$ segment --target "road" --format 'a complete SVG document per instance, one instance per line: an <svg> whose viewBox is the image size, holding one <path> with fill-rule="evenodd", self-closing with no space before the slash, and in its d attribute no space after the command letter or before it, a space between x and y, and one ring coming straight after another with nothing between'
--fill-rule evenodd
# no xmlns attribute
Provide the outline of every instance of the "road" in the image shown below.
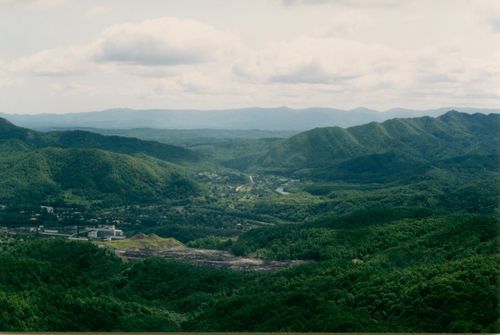
<svg viewBox="0 0 500 335"><path fill-rule="evenodd" d="M278 187L274 190L278 193L282 195L288 195L291 193L284 191L284 189L285 185L283 185Z"/></svg>

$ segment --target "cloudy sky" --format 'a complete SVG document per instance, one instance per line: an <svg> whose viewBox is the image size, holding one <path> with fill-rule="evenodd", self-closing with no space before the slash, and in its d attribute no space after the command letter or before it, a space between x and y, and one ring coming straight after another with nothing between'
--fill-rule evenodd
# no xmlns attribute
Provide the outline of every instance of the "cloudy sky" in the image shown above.
<svg viewBox="0 0 500 335"><path fill-rule="evenodd" d="M57 113L91 111L117 107L144 108L192 108L199 109L259 106L321 107L352 108L362 106L383 110L395 107L424 109L451 106L500 107L500 1L494 0L140 0L0 0L0 113Z"/></svg>

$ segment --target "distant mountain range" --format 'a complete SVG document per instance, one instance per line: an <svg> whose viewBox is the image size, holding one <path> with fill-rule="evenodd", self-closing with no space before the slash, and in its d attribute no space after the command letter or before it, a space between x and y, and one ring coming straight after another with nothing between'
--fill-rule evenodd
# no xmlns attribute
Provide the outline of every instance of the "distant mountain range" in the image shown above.
<svg viewBox="0 0 500 335"><path fill-rule="evenodd" d="M374 121L380 122L394 118L403 118L427 116L439 116L452 109L469 114L476 113L500 113L500 108L487 109L463 107L464 108L446 107L429 110L415 110L399 108L393 109L383 112L365 108L358 108L349 110L322 108L293 109L284 107L276 108L253 108L218 110L167 110L157 109L153 110L113 109L97 112L62 114L38 114L28 115L0 114L0 116L20 126L36 129L75 128L85 127L111 129L151 128L162 129L231 129L246 130L250 129L284 131L303 131L318 127L334 126L347 127L364 124Z"/></svg>

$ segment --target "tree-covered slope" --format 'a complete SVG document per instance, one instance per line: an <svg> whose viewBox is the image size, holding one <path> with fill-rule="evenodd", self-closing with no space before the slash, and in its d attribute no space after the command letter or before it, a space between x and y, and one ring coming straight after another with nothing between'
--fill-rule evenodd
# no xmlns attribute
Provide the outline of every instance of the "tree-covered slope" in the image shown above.
<svg viewBox="0 0 500 335"><path fill-rule="evenodd" d="M180 163L196 162L199 158L198 154L188 149L183 148L154 141L148 141L132 138L117 136L106 136L84 131L65 131L61 132L53 132L47 133L44 137L46 145L68 148L96 148L120 153L131 154L143 154L163 160L171 162Z"/></svg>
<svg viewBox="0 0 500 335"><path fill-rule="evenodd" d="M500 145L498 134L500 127L500 115L496 114L485 115L481 114L472 115L451 111L437 118L425 117L409 119L394 119L381 123L372 123L345 129L337 127L319 128L301 133L273 145L269 151L254 162L254 168L264 167L271 170L293 172L305 172L310 176L333 178L340 177L352 177L364 172L375 176L379 173L388 174L402 172L413 174L438 162L442 163L455 157L473 155L477 158L481 157L485 161L497 156L497 150Z"/></svg>
<svg viewBox="0 0 500 335"><path fill-rule="evenodd" d="M255 229L241 235L232 247L235 253L243 255L252 255L273 259L334 260L342 262L351 262L354 258L364 263L379 264L389 267L404 267L417 264L439 263L448 260L483 254L494 254L497 250L498 239L496 235L498 221L493 217L468 214L456 215L444 215L433 209L397 207L360 210L348 215L320 220L313 223L294 225L286 225Z"/></svg>
<svg viewBox="0 0 500 335"><path fill-rule="evenodd" d="M142 154L161 159L166 161L178 163L189 163L199 160L199 155L188 149L180 147L152 141L146 141L133 138L117 136L107 136L85 131L67 131L43 133L16 126L4 119L0 119L0 141L11 140L17 140L22 142L35 148L54 147L67 148L92 148L127 154Z"/></svg>
<svg viewBox="0 0 500 335"><path fill-rule="evenodd" d="M195 183L187 177L182 168L169 163L186 163L198 160L198 155L187 149L155 142L115 136L108 137L88 132L78 131L43 133L15 126L4 119L0 119L0 202L12 204L36 204L41 201L72 203L90 203L142 202L156 201L163 198L173 198L187 196L196 193Z"/></svg>
<svg viewBox="0 0 500 335"><path fill-rule="evenodd" d="M496 227L499 221L485 216L446 216L434 217L396 210L366 213L319 222L307 233L304 226L265 234L260 231L241 240L250 248L272 257L287 254L292 257L310 260L315 250L319 252L321 261L311 262L274 273L250 273L218 270L152 258L137 262L124 263L112 253L89 243L38 239L5 243L11 236L0 235L2 250L0 254L0 331L194 331L331 332L498 332L498 264ZM254 244L255 236L261 241Z"/></svg>
<svg viewBox="0 0 500 335"><path fill-rule="evenodd" d="M41 137L41 133L27 129L26 128L18 127L13 124L5 119L0 118L0 140L5 140L9 139L11 140L18 139L16 140L37 141Z"/></svg>
<svg viewBox="0 0 500 335"><path fill-rule="evenodd" d="M63 201L76 202L80 201L139 202L158 200L162 198L173 198L194 194L196 190L195 183L185 176L180 169L165 163L146 158L138 158L127 155L114 153L97 149L78 149L45 148L28 151L15 155L10 159L0 159L0 201L10 203L35 203L41 201Z"/></svg>

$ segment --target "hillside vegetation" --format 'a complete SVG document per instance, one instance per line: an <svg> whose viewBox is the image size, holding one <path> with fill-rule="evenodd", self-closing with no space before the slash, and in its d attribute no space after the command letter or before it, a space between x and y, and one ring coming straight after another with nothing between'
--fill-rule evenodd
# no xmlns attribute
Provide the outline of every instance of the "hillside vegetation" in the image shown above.
<svg viewBox="0 0 500 335"><path fill-rule="evenodd" d="M87 148L100 149L119 153L130 154L143 154L163 160L176 163L184 163L199 161L199 156L194 152L184 148L163 143L141 140L135 138L116 136L106 136L90 132L77 130L43 133L16 126L4 119L0 118L0 140L17 140L35 148L55 147L66 148Z"/></svg>
<svg viewBox="0 0 500 335"><path fill-rule="evenodd" d="M113 203L132 202L149 202L162 197L177 197L196 193L196 185L177 168L164 163L145 158L141 159L135 157L94 149L73 149L45 148L16 155L11 160L3 159L0 163L0 200L8 202L20 202L33 203L46 201L50 203L87 201L98 202L105 201Z"/></svg>
<svg viewBox="0 0 500 335"><path fill-rule="evenodd" d="M492 168L491 160L498 160L498 151L500 140L497 135L500 130L500 115L496 114L485 115L479 114L471 115L451 111L437 118L426 117L410 119L395 119L379 123L372 123L345 129L337 127L321 128L301 133L273 145L268 152L253 162L253 169L265 168L274 171L313 178L366 180L371 178L421 174L435 165L443 166L455 157L462 157L461 160L474 159L477 167Z"/></svg>
<svg viewBox="0 0 500 335"><path fill-rule="evenodd" d="M85 242L68 242L53 240L35 240L16 243L0 254L0 328L6 331L234 331L443 332L498 332L498 287L497 220L482 216L419 218L409 212L403 215L364 212L356 215L311 226L291 228L280 231L256 232L242 238L234 247L276 258L322 259L322 261L297 266L273 274L237 272L213 269L152 258L140 262L124 263L108 251ZM378 218L375 223L369 218L374 216Z"/></svg>
<svg viewBox="0 0 500 335"><path fill-rule="evenodd" d="M9 233L0 233L0 331L143 331L208 332L246 331L259 332L484 332L500 333L499 284L499 144L500 116L451 112L436 118L395 119L348 128L329 127L310 130L287 138L248 138L187 143L190 149L116 136L107 137L80 131L43 133L21 128L0 119L0 222ZM213 248L265 262L280 261L295 266L269 273L223 270L154 258L125 262L114 254L113 250L180 248ZM31 226L45 224L70 231L77 221L88 226L115 223L130 239L107 242L90 242L44 239L37 234L21 233ZM54 205L54 215L39 209L45 204Z"/></svg>
<svg viewBox="0 0 500 335"><path fill-rule="evenodd" d="M40 133L15 126L4 120L0 120L0 202L35 204L42 202L75 204L82 203L99 203L106 202L106 204L130 202L135 203L158 201L162 198L177 198L197 193L197 186L186 174L182 168L166 162L181 160L186 162L198 156L188 150L154 142L146 142L135 139L105 136L82 132ZM141 156L131 156L132 152ZM154 157L165 160L152 159Z"/></svg>

